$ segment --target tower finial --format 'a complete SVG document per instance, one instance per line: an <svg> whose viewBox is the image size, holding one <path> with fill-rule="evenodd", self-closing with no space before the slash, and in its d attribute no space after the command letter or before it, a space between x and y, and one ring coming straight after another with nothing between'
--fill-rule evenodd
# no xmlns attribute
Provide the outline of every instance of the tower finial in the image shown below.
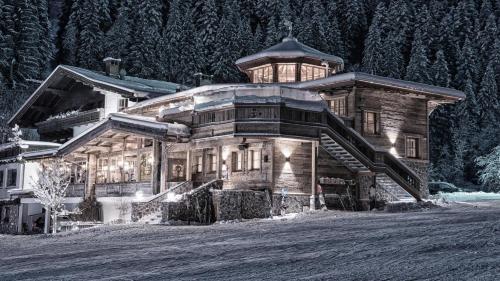
<svg viewBox="0 0 500 281"><path fill-rule="evenodd" d="M291 38L293 37L293 32L292 34L293 28L293 23L289 20L285 20L284 23L284 25L288 28L289 32L288 37Z"/></svg>

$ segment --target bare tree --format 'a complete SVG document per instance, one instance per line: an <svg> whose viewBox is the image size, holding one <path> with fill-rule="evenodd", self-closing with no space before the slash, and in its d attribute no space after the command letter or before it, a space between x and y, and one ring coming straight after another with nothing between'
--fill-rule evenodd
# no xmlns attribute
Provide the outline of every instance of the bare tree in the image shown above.
<svg viewBox="0 0 500 281"><path fill-rule="evenodd" d="M34 194L40 201L46 210L45 223L45 232L47 235L50 222L49 213L52 217L53 223L52 233L56 233L57 227L57 213L59 209L61 209L64 198L70 181L66 163L61 158L51 160L47 163L42 164L42 165L38 172L38 178L34 183L33 188Z"/></svg>

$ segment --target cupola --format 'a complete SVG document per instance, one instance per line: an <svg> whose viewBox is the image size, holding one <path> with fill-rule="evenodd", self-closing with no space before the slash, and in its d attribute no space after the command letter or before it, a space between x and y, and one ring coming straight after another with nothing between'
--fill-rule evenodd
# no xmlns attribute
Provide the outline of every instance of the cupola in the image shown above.
<svg viewBox="0 0 500 281"><path fill-rule="evenodd" d="M292 83L320 79L342 71L344 66L343 58L321 52L298 41L290 32L289 36L283 39L282 42L255 54L244 57L237 60L236 64L240 70L246 73L252 83Z"/></svg>

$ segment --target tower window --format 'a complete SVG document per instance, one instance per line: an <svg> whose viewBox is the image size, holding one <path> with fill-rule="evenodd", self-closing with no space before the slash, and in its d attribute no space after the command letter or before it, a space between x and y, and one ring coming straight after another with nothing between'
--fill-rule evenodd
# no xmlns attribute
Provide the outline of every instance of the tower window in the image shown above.
<svg viewBox="0 0 500 281"><path fill-rule="evenodd" d="M267 66L256 68L252 70L252 78L253 83L272 83L273 81L273 69L271 65L267 65Z"/></svg>
<svg viewBox="0 0 500 281"><path fill-rule="evenodd" d="M301 67L301 81L318 80L316 79L324 78L326 75L326 69L323 67L314 66L312 65L302 64Z"/></svg>
<svg viewBox="0 0 500 281"><path fill-rule="evenodd" d="M295 82L296 80L296 64L278 64L278 82L283 83Z"/></svg>
<svg viewBox="0 0 500 281"><path fill-rule="evenodd" d="M118 111L120 111L128 107L128 99L124 98L120 99L119 100Z"/></svg>

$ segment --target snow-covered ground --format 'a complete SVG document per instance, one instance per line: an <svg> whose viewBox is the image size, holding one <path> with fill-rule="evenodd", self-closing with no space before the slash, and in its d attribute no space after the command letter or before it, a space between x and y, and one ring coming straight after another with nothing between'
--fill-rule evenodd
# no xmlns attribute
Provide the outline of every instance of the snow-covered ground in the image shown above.
<svg viewBox="0 0 500 281"><path fill-rule="evenodd" d="M500 193L496 193L476 192L456 192L452 193L440 193L434 196L431 197L436 198L442 198L448 201L462 202L466 202L473 201L471 202L490 200L500 200Z"/></svg>
<svg viewBox="0 0 500 281"><path fill-rule="evenodd" d="M209 226L165 226L145 225L107 226L50 236L0 236L0 280L299 280L500 280L500 201L484 201L476 204L462 204L452 203L445 208L428 211L403 213L365 212L356 213L331 211L295 215L283 220L257 220L240 223L217 224Z"/></svg>

